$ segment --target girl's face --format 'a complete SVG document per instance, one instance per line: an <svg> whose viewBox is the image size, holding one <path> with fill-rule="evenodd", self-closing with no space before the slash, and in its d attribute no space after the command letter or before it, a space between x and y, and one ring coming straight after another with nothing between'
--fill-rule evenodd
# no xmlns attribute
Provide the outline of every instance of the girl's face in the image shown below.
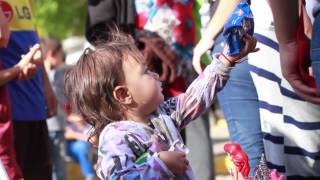
<svg viewBox="0 0 320 180"><path fill-rule="evenodd" d="M159 75L147 69L147 66L141 62L137 61L131 57L127 58L129 59L123 62L123 69L125 77L125 82L132 96L134 101L137 105L139 110L144 114L149 114L153 112L160 104L164 99L162 92L162 84L159 80Z"/></svg>

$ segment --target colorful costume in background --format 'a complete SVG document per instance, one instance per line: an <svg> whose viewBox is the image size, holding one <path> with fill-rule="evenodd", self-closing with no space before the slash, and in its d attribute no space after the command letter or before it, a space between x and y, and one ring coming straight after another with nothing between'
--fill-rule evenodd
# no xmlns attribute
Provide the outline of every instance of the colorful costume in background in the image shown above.
<svg viewBox="0 0 320 180"><path fill-rule="evenodd" d="M187 152L180 135L180 131L189 123L195 119L211 105L215 95L224 85L227 79L230 68L226 67L220 60L216 59L205 70L189 87L187 91L162 103L158 109L151 115L151 121L149 126L134 121L126 120L114 122L105 127L101 133L99 139L97 170L98 176L102 179L116 179L120 178L129 179L133 179L137 178L144 179L194 179L193 173L190 166L188 168L186 172L183 176L175 177L165 164L158 156L158 152L171 150L176 151L182 151Z"/></svg>
<svg viewBox="0 0 320 180"><path fill-rule="evenodd" d="M168 44L172 46L175 51L186 60L192 60L193 49L196 42L196 31L195 22L193 14L194 0L136 0L135 5L137 13L136 20L136 28L141 29L148 30L152 32L157 32Z"/></svg>
<svg viewBox="0 0 320 180"><path fill-rule="evenodd" d="M229 48L228 55L233 56L238 56L240 52L244 45L245 44L243 38L244 35L247 34L253 35L254 30L254 26L253 15L250 8L249 3L248 5L247 0L243 0L242 2L238 4L227 23L225 24L224 29L223 35Z"/></svg>

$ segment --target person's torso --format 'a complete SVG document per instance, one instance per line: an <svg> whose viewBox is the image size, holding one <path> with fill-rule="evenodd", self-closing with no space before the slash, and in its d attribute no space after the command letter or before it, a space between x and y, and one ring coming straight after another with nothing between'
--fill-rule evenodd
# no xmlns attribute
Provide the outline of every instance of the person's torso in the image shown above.
<svg viewBox="0 0 320 180"><path fill-rule="evenodd" d="M60 68L56 70L51 70L48 74L49 79L56 97L58 102L57 113L58 114L53 117L47 119L47 122L48 130L52 132L53 131L63 131L66 125L66 114L65 107L67 103L67 98L65 97L64 90L64 74L66 69L64 68Z"/></svg>
<svg viewBox="0 0 320 180"><path fill-rule="evenodd" d="M99 146L106 143L100 142L100 141L104 136L112 131L112 129L123 131L138 143L134 144L139 144L147 148L145 151L149 151L150 154L163 151L168 151L172 150L171 145L179 141L176 145L187 151L188 151L183 142L179 132L172 120L169 116L163 113L159 113L159 115L152 117L152 122L149 126L139 123L132 121L126 120L128 121L120 121L109 124L102 132L100 135ZM194 176L191 167L189 166L186 172L183 176L177 178L180 179L189 180L194 179ZM97 149L103 149L101 146ZM175 151L179 151L176 148Z"/></svg>
<svg viewBox="0 0 320 180"><path fill-rule="evenodd" d="M271 9L266 0L252 0L251 3L250 7L253 14L255 26L255 31L259 31L260 29L267 30L272 30L273 32L274 28L273 17Z"/></svg>
<svg viewBox="0 0 320 180"><path fill-rule="evenodd" d="M38 40L34 25L33 24L34 13L32 3L27 0L15 0L7 2L6 7L5 14L13 16L10 22L10 29L11 31L10 40L7 48L0 48L0 57L6 69L7 68L12 67L20 61L21 55L26 54L29 50L29 48L38 42ZM13 119L17 121L30 121L45 120L47 116L45 108L44 89L43 90L42 70L37 67L37 71L34 77L27 81L16 81L14 80L9 82L9 92L12 104Z"/></svg>

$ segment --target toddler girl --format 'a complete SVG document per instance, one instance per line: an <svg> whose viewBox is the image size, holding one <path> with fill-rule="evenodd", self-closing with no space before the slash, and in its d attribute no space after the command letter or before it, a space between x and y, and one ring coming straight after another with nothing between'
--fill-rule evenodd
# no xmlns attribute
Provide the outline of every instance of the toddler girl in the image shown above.
<svg viewBox="0 0 320 180"><path fill-rule="evenodd" d="M191 168L186 157L187 150L180 136L180 131L189 123L210 107L216 93L224 86L231 68L236 61L251 52L255 51L256 40L250 36L245 36L245 45L239 56L215 55L213 61L205 70L190 86L185 93L164 101L161 84L159 77L156 73L149 71L144 62L144 58L136 47L132 38L118 33L113 33L112 37L109 42L97 46L95 50L86 49L79 61L66 75L65 80L66 92L75 107L93 128L91 137L99 136L97 174L100 179L194 179Z"/></svg>

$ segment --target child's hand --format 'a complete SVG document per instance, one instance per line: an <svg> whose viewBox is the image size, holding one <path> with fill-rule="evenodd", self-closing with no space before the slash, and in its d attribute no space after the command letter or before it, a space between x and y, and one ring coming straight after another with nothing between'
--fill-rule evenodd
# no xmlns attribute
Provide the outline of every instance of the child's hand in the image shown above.
<svg viewBox="0 0 320 180"><path fill-rule="evenodd" d="M159 157L167 166L173 173L175 175L179 176L184 174L188 167L189 163L189 162L186 157L186 154L181 152L171 151L163 151L159 153Z"/></svg>
<svg viewBox="0 0 320 180"><path fill-rule="evenodd" d="M201 38L201 39L198 43L194 49L193 56L193 61L192 59L193 66L196 72L199 74L202 72L201 60L201 56L207 52L214 44L214 41L212 39L208 38Z"/></svg>
<svg viewBox="0 0 320 180"><path fill-rule="evenodd" d="M222 54L222 58L220 55L219 59L232 65L234 64L250 53L259 51L259 48L256 48L257 41L256 38L247 34L245 36L244 34L243 40L245 41L245 45L244 46L239 54L240 55L234 56L228 56L226 52L227 50L227 48L225 48L223 53Z"/></svg>

